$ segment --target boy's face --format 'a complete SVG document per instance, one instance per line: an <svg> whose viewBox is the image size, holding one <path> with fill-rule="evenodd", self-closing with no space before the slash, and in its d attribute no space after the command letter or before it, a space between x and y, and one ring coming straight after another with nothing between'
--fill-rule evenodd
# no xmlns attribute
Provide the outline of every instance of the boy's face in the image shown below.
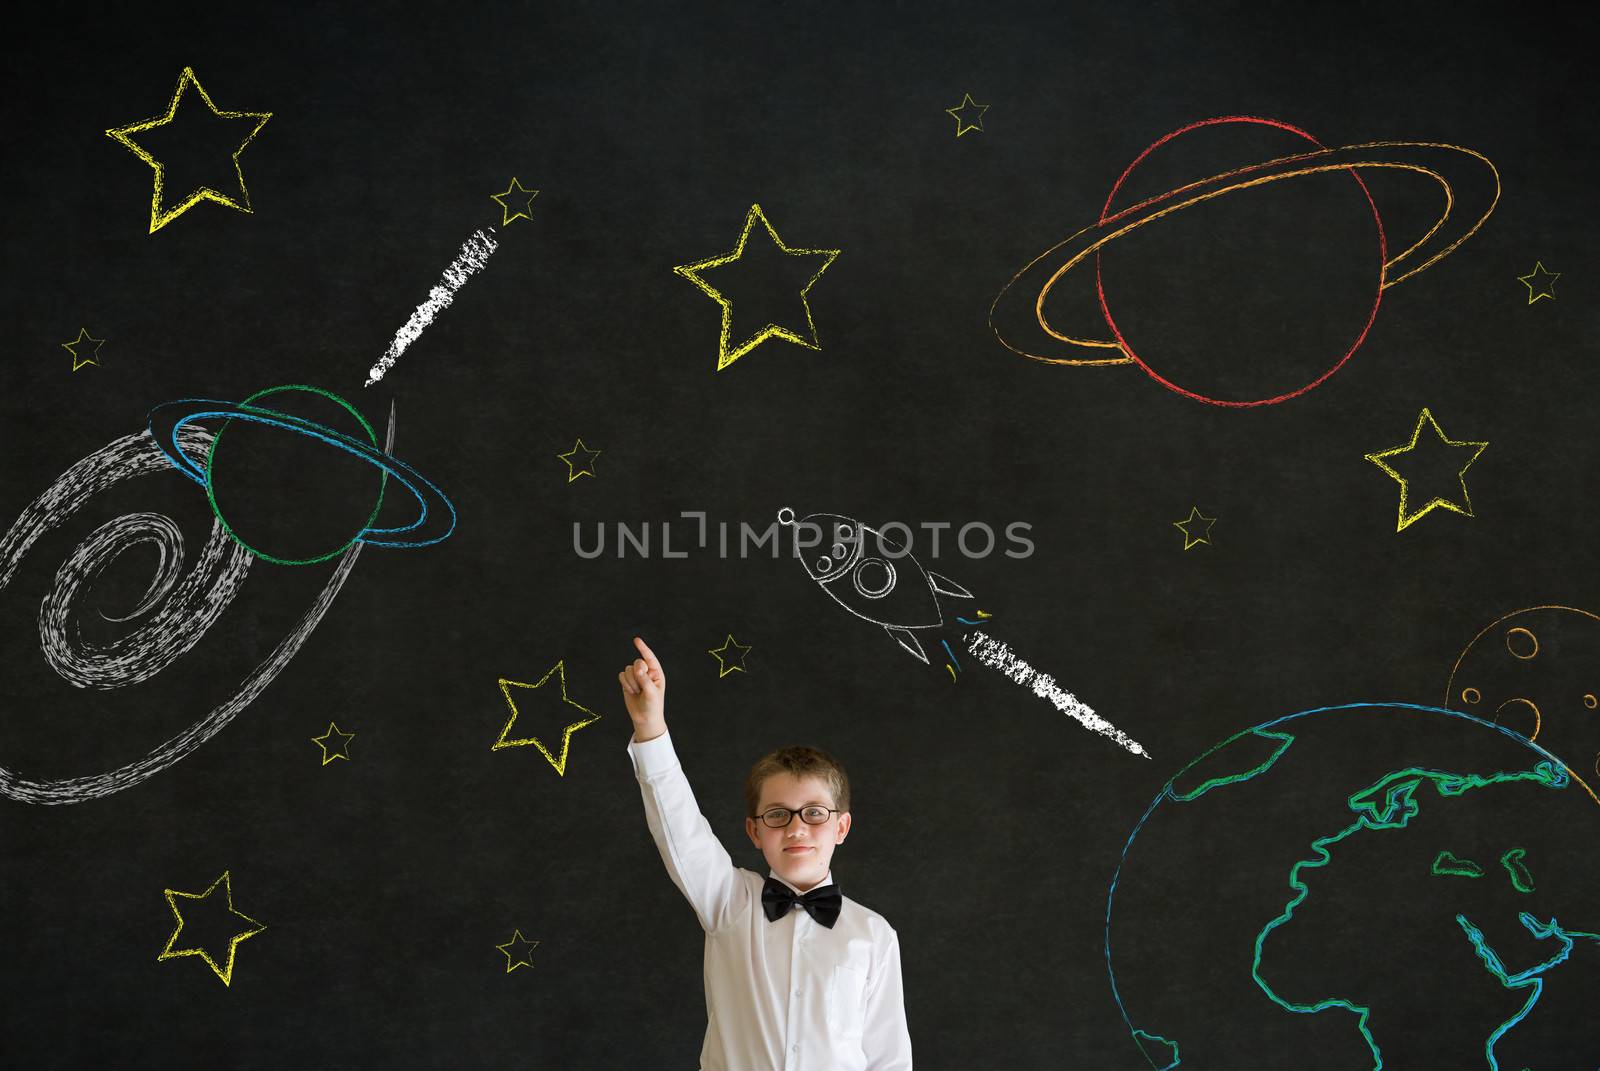
<svg viewBox="0 0 1600 1071"><path fill-rule="evenodd" d="M807 825L799 814L793 814L786 828L770 828L758 818L747 818L747 832L753 844L761 850L773 873L802 892L808 891L826 878L834 848L846 839L852 818L845 812L831 815L820 825ZM758 815L774 807L785 807L797 812L810 804L832 809L837 805L825 782L814 776L799 778L785 772L769 776L762 785Z"/></svg>

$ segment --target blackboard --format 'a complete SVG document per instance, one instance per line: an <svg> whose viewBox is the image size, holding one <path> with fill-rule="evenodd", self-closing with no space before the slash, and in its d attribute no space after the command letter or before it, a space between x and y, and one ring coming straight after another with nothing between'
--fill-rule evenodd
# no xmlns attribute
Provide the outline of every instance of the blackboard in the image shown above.
<svg viewBox="0 0 1600 1071"><path fill-rule="evenodd" d="M842 889L896 926L918 1067L1134 1068L1597 1067L1600 905L1592 853L1600 812L1594 398L1589 38L1560 10L1434 4L767 5L439 5L31 11L7 42L4 457L0 470L0 771L0 1062L12 1067L693 1067L704 1029L699 930L648 840L615 676L643 635L665 662L668 724L704 812L742 866L762 866L742 834L744 771L766 750L800 741L837 753L852 776L854 831L833 865ZM789 512L825 518L798 557ZM880 613L891 585L922 605Z"/></svg>

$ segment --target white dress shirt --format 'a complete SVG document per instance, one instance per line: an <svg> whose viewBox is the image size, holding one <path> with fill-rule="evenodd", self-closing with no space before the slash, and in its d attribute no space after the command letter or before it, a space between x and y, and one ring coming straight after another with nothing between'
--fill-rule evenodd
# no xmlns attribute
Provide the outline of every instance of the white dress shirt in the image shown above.
<svg viewBox="0 0 1600 1071"><path fill-rule="evenodd" d="M897 934L881 916L845 896L834 927L823 927L799 907L773 922L766 919L761 902L763 876L735 866L700 811L667 734L642 743L630 742L628 749L642 793L648 825L672 880L693 907L705 931L704 984L708 1023L700 1058L701 1071L903 1071L912 1067L911 1046L905 1018ZM832 883L831 871L821 884Z"/></svg>

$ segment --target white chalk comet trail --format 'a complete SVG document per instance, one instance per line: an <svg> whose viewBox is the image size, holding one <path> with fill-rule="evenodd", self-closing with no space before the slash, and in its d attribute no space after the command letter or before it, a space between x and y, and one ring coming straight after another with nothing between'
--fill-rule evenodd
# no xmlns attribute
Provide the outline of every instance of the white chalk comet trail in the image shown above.
<svg viewBox="0 0 1600 1071"><path fill-rule="evenodd" d="M405 350L423 331L439 313L453 302L455 292L474 274L482 268L499 244L493 239L494 227L489 227L475 232L466 240L457 256L444 271L441 283L431 289L427 299L415 309L404 325L399 329L382 357L371 368L365 386L369 387L379 381Z"/></svg>
<svg viewBox="0 0 1600 1071"><path fill-rule="evenodd" d="M1059 710L1092 731L1108 737L1130 752L1148 759L1150 755L1144 748L1071 694L1060 687L1050 675L1041 673L1012 652L1003 642L993 639L978 631L963 637L969 651L980 663L998 671L1017 683L1031 689L1035 695L1048 699Z"/></svg>

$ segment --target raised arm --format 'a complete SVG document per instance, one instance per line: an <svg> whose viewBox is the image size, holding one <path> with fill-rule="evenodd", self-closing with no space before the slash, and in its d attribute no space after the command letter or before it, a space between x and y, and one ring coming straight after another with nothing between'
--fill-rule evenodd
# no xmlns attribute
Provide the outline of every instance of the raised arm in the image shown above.
<svg viewBox="0 0 1600 1071"><path fill-rule="evenodd" d="M737 877L731 858L700 811L674 751L664 720L665 676L658 659L641 638L633 639L641 656L620 672L619 679L634 731L629 749L641 789L648 826L672 881L687 898L707 933L716 932L743 913L750 890Z"/></svg>

